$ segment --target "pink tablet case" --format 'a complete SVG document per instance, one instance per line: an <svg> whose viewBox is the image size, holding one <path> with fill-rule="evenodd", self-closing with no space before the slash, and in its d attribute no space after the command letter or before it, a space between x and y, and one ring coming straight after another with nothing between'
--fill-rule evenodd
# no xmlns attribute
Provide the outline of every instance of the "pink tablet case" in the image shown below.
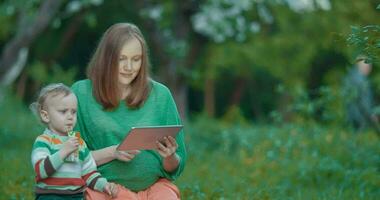
<svg viewBox="0 0 380 200"><path fill-rule="evenodd" d="M156 149L157 147L156 141L162 141L162 139L166 136L172 136L174 139L178 133L183 127L183 125L172 125L170 126L162 126L140 127L134 127L131 129L129 133L119 146L116 148L119 150L125 151L126 150L143 150Z"/></svg>

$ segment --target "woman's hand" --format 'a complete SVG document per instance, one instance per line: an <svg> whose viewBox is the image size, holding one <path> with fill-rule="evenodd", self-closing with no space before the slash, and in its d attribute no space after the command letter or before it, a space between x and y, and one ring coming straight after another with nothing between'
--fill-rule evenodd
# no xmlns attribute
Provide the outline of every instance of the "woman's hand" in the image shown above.
<svg viewBox="0 0 380 200"><path fill-rule="evenodd" d="M172 136L167 136L169 137L164 137L164 140L161 142L157 141L157 150L160 155L164 158L166 158L173 155L176 151L178 147L178 145L176 141Z"/></svg>
<svg viewBox="0 0 380 200"><path fill-rule="evenodd" d="M136 155L140 153L140 151L138 150L121 151L120 151L116 149L117 145L114 146L113 157L116 159L121 161L128 162L132 160Z"/></svg>
<svg viewBox="0 0 380 200"><path fill-rule="evenodd" d="M159 154L163 157L163 167L167 172L171 172L178 168L178 167L180 160L179 156L176 153L176 151L178 147L178 145L176 141L173 137L169 136L168 137L164 137L164 138L163 142L158 142L157 140L157 150Z"/></svg>

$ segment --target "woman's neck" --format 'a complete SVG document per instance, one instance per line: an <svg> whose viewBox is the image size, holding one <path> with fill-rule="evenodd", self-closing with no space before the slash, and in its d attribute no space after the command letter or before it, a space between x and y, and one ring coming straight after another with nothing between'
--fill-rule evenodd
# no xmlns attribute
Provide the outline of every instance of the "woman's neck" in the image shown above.
<svg viewBox="0 0 380 200"><path fill-rule="evenodd" d="M120 87L119 91L120 93L120 100L124 100L129 96L131 89L128 85L127 87L123 86L125 87Z"/></svg>

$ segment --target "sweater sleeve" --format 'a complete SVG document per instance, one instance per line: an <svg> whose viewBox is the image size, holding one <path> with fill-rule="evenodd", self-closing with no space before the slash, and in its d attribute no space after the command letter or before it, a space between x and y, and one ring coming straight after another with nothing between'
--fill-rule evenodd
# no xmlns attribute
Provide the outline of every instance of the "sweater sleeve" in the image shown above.
<svg viewBox="0 0 380 200"><path fill-rule="evenodd" d="M175 180L176 178L180 176L184 169L187 157L187 155L185 145L185 140L183 128L179 133L176 138L176 141L178 145L176 152L180 159L179 165L176 170L172 172L168 172L166 171L162 168L163 173L165 178L167 178L171 180ZM169 90L168 91L166 118L167 125L179 125L181 124L181 120L174 100Z"/></svg>
<svg viewBox="0 0 380 200"><path fill-rule="evenodd" d="M47 139L43 138L41 136L36 139L32 149L31 159L33 168L36 174L36 176L37 182L47 178L55 173L58 168L62 165L64 161L63 160L59 155L59 151L57 151L53 153L51 153L52 151L48 142Z"/></svg>
<svg viewBox="0 0 380 200"><path fill-rule="evenodd" d="M85 143L83 144L84 148L83 154L82 173L82 177L85 181L87 186L92 189L102 192L104 191L104 188L107 183L107 180L101 176L99 172L97 172L96 164L90 152Z"/></svg>

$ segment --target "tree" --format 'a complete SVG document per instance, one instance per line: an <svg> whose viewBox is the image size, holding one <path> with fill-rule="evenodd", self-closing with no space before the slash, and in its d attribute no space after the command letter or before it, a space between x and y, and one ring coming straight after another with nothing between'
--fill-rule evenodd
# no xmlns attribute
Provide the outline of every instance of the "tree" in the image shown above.
<svg viewBox="0 0 380 200"><path fill-rule="evenodd" d="M2 51L0 59L0 98L2 95L1 89L11 84L17 78L24 67L28 57L28 53L30 46L33 42L48 26L57 12L61 5L63 1L61 0L44 0L38 9L34 10L33 6L29 7L20 7L20 12L18 18L18 24L16 32L10 40L5 46Z"/></svg>

